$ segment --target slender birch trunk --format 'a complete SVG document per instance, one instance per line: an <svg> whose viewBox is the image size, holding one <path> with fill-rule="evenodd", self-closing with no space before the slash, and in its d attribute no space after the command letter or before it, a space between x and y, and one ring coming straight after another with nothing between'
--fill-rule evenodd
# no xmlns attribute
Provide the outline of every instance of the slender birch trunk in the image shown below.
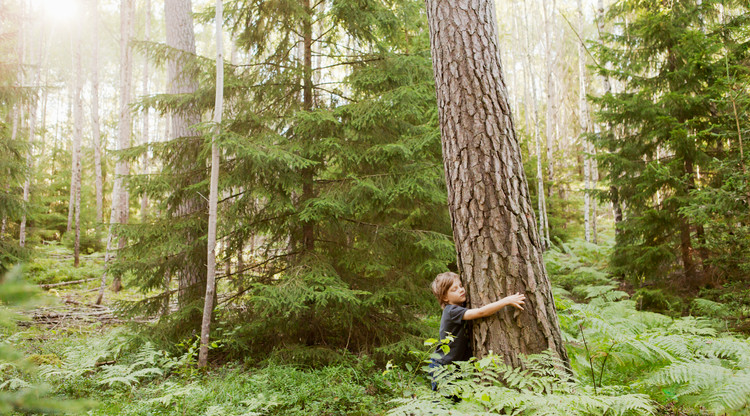
<svg viewBox="0 0 750 416"><path fill-rule="evenodd" d="M32 119L28 133L29 148L28 150L24 185L23 188L23 194L24 206L22 214L22 218L19 227L19 247L25 247L26 237L26 228L29 193L32 157L33 131L33 126L34 122L33 117L29 117ZM21 86L24 86L25 80L23 67L26 57L26 52L25 37L26 39L25 25L26 13L25 4L21 5L21 21L19 29L18 58L18 68ZM18 121L14 120L14 126L12 135L14 142L18 132L19 124L22 125L24 120L23 105L19 105L20 109L20 116ZM33 112L32 107L29 103L29 112Z"/></svg>
<svg viewBox="0 0 750 416"><path fill-rule="evenodd" d="M99 31L99 19L98 0L92 0L90 5L93 23L93 31L92 35L93 41L93 56L91 66L91 107L92 135L94 155L95 178L96 198L96 218L99 223L103 223L103 180L101 154L101 138L99 108Z"/></svg>
<svg viewBox="0 0 750 416"><path fill-rule="evenodd" d="M148 107L144 110L142 125L142 143L147 146L150 142L150 110ZM142 79L142 87L143 95L146 96L150 94L149 85L149 58L145 56ZM145 42L150 41L151 23L151 0L146 0L145 5ZM141 199L141 221L146 223L148 216L148 195L144 192ZM142 160L143 166L143 173L148 175L150 170L148 151L146 151L143 156Z"/></svg>
<svg viewBox="0 0 750 416"><path fill-rule="evenodd" d="M68 216L67 220L66 233L72 232L75 210L75 201L76 189L75 185L77 181L76 177L78 162L77 158L79 154L75 150L75 128L73 134L73 144L71 150L71 176L69 194ZM76 89L77 81L76 74L71 73L70 76L68 110L68 120L75 119L75 108L77 104L76 93ZM75 73L76 63L75 57L76 46L74 43L74 33L70 32L71 71Z"/></svg>
<svg viewBox="0 0 750 416"><path fill-rule="evenodd" d="M75 77L75 88L74 97L75 101L74 110L74 141L73 150L76 163L75 168L75 190L74 221L75 231L74 254L74 266L78 267L80 260L80 210L81 188L81 146L83 130L83 106L82 99L83 73L81 51L82 37L79 32L76 43L77 45L74 54L76 76Z"/></svg>
<svg viewBox="0 0 750 416"><path fill-rule="evenodd" d="M555 8L555 0L551 0L551 10L548 10L548 6L549 0L543 0L542 8L545 25L545 45L546 85L547 102L546 113L546 150L547 158L548 178L550 185L548 190L550 197L553 191L552 186L554 182L554 162L553 157L554 135L554 123L556 104L556 99L554 89L552 44L552 24Z"/></svg>
<svg viewBox="0 0 750 416"><path fill-rule="evenodd" d="M584 194L584 216L585 238L585 242L591 242L591 219L590 215L591 211L591 145L586 135L588 131L588 117L586 97L585 62L585 52L583 40L580 40L578 44L578 62L579 94L579 118L580 136L583 141L584 153L584 181L585 185ZM581 0L577 0L578 14L578 28L579 36L583 37L583 10Z"/></svg>
<svg viewBox="0 0 750 416"><path fill-rule="evenodd" d="M520 354L536 353L550 349L568 365L567 353L563 344L550 284L542 259L541 238L536 227L518 142L510 111L499 54L497 24L494 2L490 0L427 0L427 12L449 204L460 272L467 288L470 308L484 305L510 293L526 293L527 302L525 311L504 310L490 317L475 321L473 327L474 354L481 358L491 350L499 354L512 366L521 366Z"/></svg>
<svg viewBox="0 0 750 416"><path fill-rule="evenodd" d="M537 183L539 222L539 232L542 237L542 249L545 250L550 247L549 232L547 223L546 198L544 187L541 144L539 130L539 116L537 98L536 81L532 71L531 48L528 36L531 30L527 16L526 7L526 0L524 0L524 12L526 28L526 35L525 39L526 51L526 59L529 70L525 71L526 76L527 88L531 90L531 102L533 114L533 131L537 161L536 165L537 169L536 175Z"/></svg>
<svg viewBox="0 0 750 416"><path fill-rule="evenodd" d="M210 187L209 202L208 241L208 247L207 282L201 331L201 340L199 354L198 367L205 367L207 363L211 319L214 307L216 260L216 240L219 168L220 160L218 142L221 132L221 126L223 106L223 32L222 28L223 18L223 7L222 0L216 0L216 44L217 48L216 61L216 90L214 114L214 122L216 131L212 142Z"/></svg>
<svg viewBox="0 0 750 416"><path fill-rule="evenodd" d="M130 147L130 143L132 131L132 114L130 109L132 88L133 70L133 58L130 43L133 38L134 26L134 0L121 0L121 37L120 44L122 65L120 69L120 107L118 140L120 149L126 149ZM116 175L120 177L118 217L118 224L125 225L129 220L129 192L124 184L125 178L129 175L130 167L127 161L119 159L116 165ZM119 292L122 287L121 276L115 275L113 279L112 288L113 292ZM120 235L118 243L118 249L124 248L127 240Z"/></svg>
<svg viewBox="0 0 750 416"><path fill-rule="evenodd" d="M130 44L133 10L133 0L121 0L120 5L121 20L120 61L120 77L119 134L117 144L118 151L130 147L131 122L130 103L130 93L132 74L132 58ZM103 298L108 268L112 255L114 240L114 223L126 224L127 220L128 196L123 184L124 177L128 175L129 167L125 161L118 159L115 169L115 173L110 220L105 257L105 267L96 304L100 304ZM119 291L121 287L121 281L119 276L114 276L112 291ZM124 243L124 239L120 237L120 249Z"/></svg>

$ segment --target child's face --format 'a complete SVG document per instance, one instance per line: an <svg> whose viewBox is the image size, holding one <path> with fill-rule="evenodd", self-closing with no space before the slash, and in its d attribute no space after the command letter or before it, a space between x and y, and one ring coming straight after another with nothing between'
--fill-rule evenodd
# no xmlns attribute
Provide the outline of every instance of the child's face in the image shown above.
<svg viewBox="0 0 750 416"><path fill-rule="evenodd" d="M453 284L449 289L445 295L444 299L448 304L457 305L462 305L466 300L466 294L465 290L460 281L455 280Z"/></svg>

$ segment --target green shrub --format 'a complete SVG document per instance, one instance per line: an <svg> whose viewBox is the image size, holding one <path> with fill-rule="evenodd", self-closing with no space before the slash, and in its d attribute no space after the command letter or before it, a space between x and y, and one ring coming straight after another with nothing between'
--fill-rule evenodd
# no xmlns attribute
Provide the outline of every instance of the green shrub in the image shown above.
<svg viewBox="0 0 750 416"><path fill-rule="evenodd" d="M662 289L638 288L632 297L637 303L638 309L664 313L671 316L679 316L682 312L684 308L684 303L683 299Z"/></svg>
<svg viewBox="0 0 750 416"><path fill-rule="evenodd" d="M100 232L92 230L82 230L79 239L79 244L80 252L84 254L91 254L97 252L102 252L105 248L102 235ZM64 234L62 238L62 242L68 249L73 250L74 248L75 231L71 231Z"/></svg>

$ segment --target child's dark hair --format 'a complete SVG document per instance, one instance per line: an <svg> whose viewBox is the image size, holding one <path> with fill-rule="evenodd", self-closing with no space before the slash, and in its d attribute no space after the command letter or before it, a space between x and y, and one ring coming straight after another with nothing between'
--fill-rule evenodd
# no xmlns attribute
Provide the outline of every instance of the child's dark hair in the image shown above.
<svg viewBox="0 0 750 416"><path fill-rule="evenodd" d="M445 300L446 295L448 291L451 287L456 281L461 281L459 275L453 272L444 272L436 276L431 285L431 290L438 300L442 309L448 304Z"/></svg>

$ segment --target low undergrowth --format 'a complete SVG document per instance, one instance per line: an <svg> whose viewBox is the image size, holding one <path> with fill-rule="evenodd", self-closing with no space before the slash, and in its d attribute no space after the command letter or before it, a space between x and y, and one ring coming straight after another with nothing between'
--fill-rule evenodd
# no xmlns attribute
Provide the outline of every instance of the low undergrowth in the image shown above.
<svg viewBox="0 0 750 416"><path fill-rule="evenodd" d="M724 304L705 299L691 300L688 316L644 311L636 293L627 294L606 272L607 248L578 242L547 252L547 263L554 289L561 326L571 360L572 372L562 370L563 366L548 354L527 357L525 369L507 368L500 357L492 356L460 364L455 370L445 368L437 375L439 392L431 392L425 362L440 343L431 339L422 351L412 351L410 360L395 355L387 365L346 351L328 351L329 360L311 359L327 354L326 349L292 346L265 357L248 357L199 371L196 366L196 341L191 339L166 351L133 327L103 328L94 324L88 327L4 329L1 346L15 350L13 361L0 362L0 393L8 397L25 397L32 393L47 402L75 403L76 415L84 405L89 415L417 415L421 414L482 415L491 414L524 415L750 415L750 339L728 330L732 314ZM435 316L425 317L425 325L435 325Z"/></svg>

